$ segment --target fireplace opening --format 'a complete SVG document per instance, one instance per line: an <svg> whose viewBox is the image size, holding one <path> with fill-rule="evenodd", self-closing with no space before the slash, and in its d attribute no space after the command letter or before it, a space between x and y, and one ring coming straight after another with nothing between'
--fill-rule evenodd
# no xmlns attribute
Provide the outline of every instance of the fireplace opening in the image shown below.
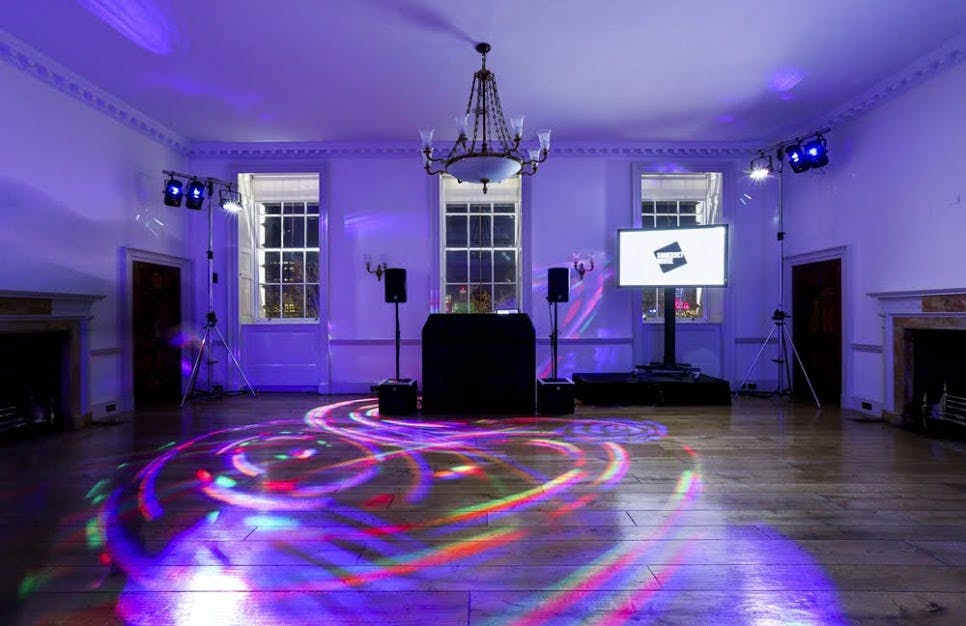
<svg viewBox="0 0 966 626"><path fill-rule="evenodd" d="M70 372L70 332L65 330L43 332L0 333L0 419L0 432L32 426L52 427L62 424L70 409L68 384Z"/></svg>
<svg viewBox="0 0 966 626"><path fill-rule="evenodd" d="M912 374L906 380L906 401L903 415L912 423L927 429L954 432L963 430L959 416L945 413L952 411L948 398L966 398L966 331L954 329L905 329L904 333L906 370Z"/></svg>

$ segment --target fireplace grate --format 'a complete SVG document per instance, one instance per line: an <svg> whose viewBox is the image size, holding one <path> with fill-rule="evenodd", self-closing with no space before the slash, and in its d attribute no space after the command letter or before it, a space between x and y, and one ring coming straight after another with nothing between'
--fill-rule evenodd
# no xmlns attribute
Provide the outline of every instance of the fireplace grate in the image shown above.
<svg viewBox="0 0 966 626"><path fill-rule="evenodd" d="M17 403L0 400L0 432L11 430L25 426L27 424L27 420L18 409Z"/></svg>
<svg viewBox="0 0 966 626"><path fill-rule="evenodd" d="M944 384L943 392L938 405L938 411L925 412L925 414L935 419L953 423L962 426L966 426L966 397L958 396L950 393Z"/></svg>

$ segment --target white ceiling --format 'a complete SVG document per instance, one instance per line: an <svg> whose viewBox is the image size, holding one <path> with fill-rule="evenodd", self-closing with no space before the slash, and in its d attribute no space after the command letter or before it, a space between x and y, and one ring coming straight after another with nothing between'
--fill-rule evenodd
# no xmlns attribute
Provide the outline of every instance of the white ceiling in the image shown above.
<svg viewBox="0 0 966 626"><path fill-rule="evenodd" d="M198 141L415 141L418 127L436 127L438 137L453 137L451 117L464 111L472 76L481 61L472 44L484 40L494 46L487 63L496 75L505 112L526 114L528 136L537 128L552 128L554 141L764 141L814 129L806 127L966 32L966 0L491 0L28 0L3 2L0 25L7 32L188 139Z"/></svg>

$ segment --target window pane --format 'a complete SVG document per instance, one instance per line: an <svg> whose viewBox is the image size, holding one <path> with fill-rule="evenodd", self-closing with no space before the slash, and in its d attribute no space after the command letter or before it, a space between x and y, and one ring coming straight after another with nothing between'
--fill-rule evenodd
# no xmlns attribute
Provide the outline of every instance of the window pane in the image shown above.
<svg viewBox="0 0 966 626"><path fill-rule="evenodd" d="M467 213L467 205L464 203L446 203L446 213Z"/></svg>
<svg viewBox="0 0 966 626"><path fill-rule="evenodd" d="M510 310L519 308L516 299L516 284L498 284L494 286L494 310Z"/></svg>
<svg viewBox="0 0 966 626"><path fill-rule="evenodd" d="M318 215L319 213L319 203L315 202L311 202L306 204L306 213Z"/></svg>
<svg viewBox="0 0 966 626"><path fill-rule="evenodd" d="M642 213L655 213L655 205L653 201L642 201Z"/></svg>
<svg viewBox="0 0 966 626"><path fill-rule="evenodd" d="M683 226L688 225L693 225L697 224L697 216L684 214L680 216L679 220L679 224Z"/></svg>
<svg viewBox="0 0 966 626"><path fill-rule="evenodd" d="M263 212L266 215L280 215L282 211L281 210L281 203L266 203L262 206L264 207Z"/></svg>
<svg viewBox="0 0 966 626"><path fill-rule="evenodd" d="M515 205L512 203L497 203L493 205L493 213L515 213Z"/></svg>
<svg viewBox="0 0 966 626"><path fill-rule="evenodd" d="M266 217L263 222L263 234L262 247L273 248L281 247L281 223L280 218L272 217Z"/></svg>
<svg viewBox="0 0 966 626"><path fill-rule="evenodd" d="M283 213L286 215L301 215L305 213L305 202L287 202L283 204Z"/></svg>
<svg viewBox="0 0 966 626"><path fill-rule="evenodd" d="M493 246L516 246L516 238L515 217L511 215L501 215L493 217Z"/></svg>
<svg viewBox="0 0 966 626"><path fill-rule="evenodd" d="M651 215L646 215L642 217L642 228L651 229L655 228L656 224L655 220L655 216Z"/></svg>
<svg viewBox="0 0 966 626"><path fill-rule="evenodd" d="M677 225L677 215L657 215L656 218L656 226L659 228L663 228L672 227Z"/></svg>
<svg viewBox="0 0 966 626"><path fill-rule="evenodd" d="M659 290L655 289L645 289L643 292L643 317L646 319L654 319L661 316L661 310L658 305L658 294Z"/></svg>
<svg viewBox="0 0 966 626"><path fill-rule="evenodd" d="M492 252L488 250L482 251L470 251L470 283L488 283L492 282Z"/></svg>
<svg viewBox="0 0 966 626"><path fill-rule="evenodd" d="M677 214L677 203L673 201L659 201L655 203L655 209L656 213L663 214Z"/></svg>
<svg viewBox="0 0 966 626"><path fill-rule="evenodd" d="M284 216L283 247L291 248L294 247L300 248L305 247L304 218L300 216Z"/></svg>
<svg viewBox="0 0 966 626"><path fill-rule="evenodd" d="M446 289L445 304L445 312L450 313L465 313L469 312L468 296L469 290L467 284L459 284L457 285L447 285Z"/></svg>
<svg viewBox="0 0 966 626"><path fill-rule="evenodd" d="M488 313L492 312L492 297L490 285L472 285L470 295L470 313Z"/></svg>
<svg viewBox="0 0 966 626"><path fill-rule="evenodd" d="M319 253L315 251L307 251L305 254L305 282L310 283L315 283L319 282Z"/></svg>
<svg viewBox="0 0 966 626"><path fill-rule="evenodd" d="M306 290L305 294L306 298L306 302L305 317L310 318L318 318L319 316L318 300L319 296L319 286L316 284L306 285Z"/></svg>
<svg viewBox="0 0 966 626"><path fill-rule="evenodd" d="M262 273L261 282L266 283L279 283L281 275L280 263L281 261L279 252L263 252L261 262Z"/></svg>
<svg viewBox="0 0 966 626"><path fill-rule="evenodd" d="M467 216L454 216L450 215L446 217L446 247L467 247L468 240L467 227Z"/></svg>
<svg viewBox="0 0 966 626"><path fill-rule="evenodd" d="M446 272L445 279L446 283L465 283L469 281L467 251L446 251Z"/></svg>
<svg viewBox="0 0 966 626"><path fill-rule="evenodd" d="M312 216L307 218L305 238L305 247L312 248L319 248L319 216Z"/></svg>
<svg viewBox="0 0 966 626"><path fill-rule="evenodd" d="M492 247L491 221L490 216L477 215L470 217L470 247Z"/></svg>
<svg viewBox="0 0 966 626"><path fill-rule="evenodd" d="M282 262L282 282L289 283L300 283L304 282L304 261L302 252L284 252Z"/></svg>
<svg viewBox="0 0 966 626"><path fill-rule="evenodd" d="M486 203L474 203L469 205L469 213L490 213L491 211L490 204Z"/></svg>
<svg viewBox="0 0 966 626"><path fill-rule="evenodd" d="M675 290L675 313L678 318L692 319L700 316L701 312L698 302L697 288L680 288Z"/></svg>
<svg viewBox="0 0 966 626"><path fill-rule="evenodd" d="M262 296L261 301L261 305L264 317L269 319L280 318L280 298L279 287L276 285L261 285L261 292Z"/></svg>
<svg viewBox="0 0 966 626"><path fill-rule="evenodd" d="M517 274L516 269L516 252L511 250L494 251L494 267L493 280L497 283L515 283Z"/></svg>
<svg viewBox="0 0 966 626"><path fill-rule="evenodd" d="M305 317L304 296L304 285L282 285L282 318L298 318Z"/></svg>

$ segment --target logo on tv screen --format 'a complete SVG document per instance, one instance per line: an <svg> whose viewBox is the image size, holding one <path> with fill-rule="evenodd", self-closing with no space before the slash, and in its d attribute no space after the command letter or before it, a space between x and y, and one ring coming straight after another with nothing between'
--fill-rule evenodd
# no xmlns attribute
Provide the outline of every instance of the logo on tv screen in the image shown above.
<svg viewBox="0 0 966 626"><path fill-rule="evenodd" d="M663 274L682 266L687 263L686 259L678 242L674 242L653 252Z"/></svg>

